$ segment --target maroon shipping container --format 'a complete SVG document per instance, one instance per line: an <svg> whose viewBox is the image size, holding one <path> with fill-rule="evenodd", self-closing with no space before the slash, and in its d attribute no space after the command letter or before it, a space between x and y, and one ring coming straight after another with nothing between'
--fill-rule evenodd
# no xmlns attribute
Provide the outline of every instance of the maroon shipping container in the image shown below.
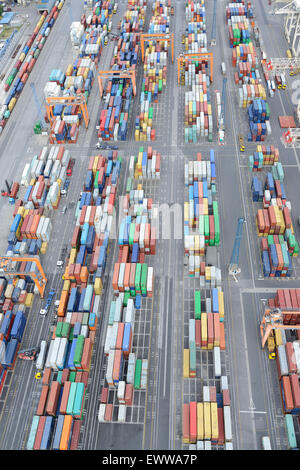
<svg viewBox="0 0 300 470"><path fill-rule="evenodd" d="M293 345L291 342L287 342L285 345L285 347L287 359L289 371L291 373L296 373L297 371L297 366L295 358Z"/></svg>
<svg viewBox="0 0 300 470"><path fill-rule="evenodd" d="M88 372L84 372L86 371L82 372L82 381L85 385L87 388L88 382Z"/></svg>
<svg viewBox="0 0 300 470"><path fill-rule="evenodd" d="M292 395L294 403L294 408L300 408L300 392L299 381L299 377L297 374L293 374L289 376L291 387Z"/></svg>
<svg viewBox="0 0 300 470"><path fill-rule="evenodd" d="M81 363L82 369L87 370L89 367L91 358L92 350L92 343L91 338L86 338L84 342L83 352L82 354Z"/></svg>
<svg viewBox="0 0 300 470"><path fill-rule="evenodd" d="M76 372L75 381L76 382L78 383L83 381L81 379L82 377L82 373L83 372L80 371Z"/></svg>
<svg viewBox="0 0 300 470"><path fill-rule="evenodd" d="M77 450L79 441L81 424L81 420L74 420L73 424L71 440L70 446L70 450Z"/></svg>
<svg viewBox="0 0 300 470"><path fill-rule="evenodd" d="M53 380L49 394L46 410L46 413L49 415L56 416L56 412L59 395L61 386L59 382Z"/></svg>
<svg viewBox="0 0 300 470"><path fill-rule="evenodd" d="M230 406L230 394L228 389L224 389L222 393L223 395L223 406Z"/></svg>
<svg viewBox="0 0 300 470"><path fill-rule="evenodd" d="M46 420L46 416L42 416L39 418L39 422L38 426L34 443L33 448L35 450L39 450L41 444L43 433Z"/></svg>
<svg viewBox="0 0 300 470"><path fill-rule="evenodd" d="M37 408L36 415L42 416L43 415L44 415L46 405L48 394L49 389L48 385L43 385L41 391L39 403Z"/></svg>
<svg viewBox="0 0 300 470"><path fill-rule="evenodd" d="M61 380L61 385L64 385L65 382L68 381L69 375L69 369L63 369Z"/></svg>
<svg viewBox="0 0 300 470"><path fill-rule="evenodd" d="M131 406L133 401L133 397L134 389L132 384L126 384L125 389L125 405L130 406Z"/></svg>
<svg viewBox="0 0 300 470"><path fill-rule="evenodd" d="M76 226L74 230L71 242L71 246L74 247L76 247L78 243L80 235L80 226Z"/></svg>
<svg viewBox="0 0 300 470"><path fill-rule="evenodd" d="M201 320L195 320L195 339L196 347L201 347Z"/></svg>
<svg viewBox="0 0 300 470"><path fill-rule="evenodd" d="M189 404L183 404L182 415L182 431L183 441L187 443L188 443L190 439L189 434L190 425L189 422L189 417L190 413L189 408Z"/></svg>
<svg viewBox="0 0 300 470"><path fill-rule="evenodd" d="M224 423L223 408L217 408L218 418L218 429L219 433L218 440L218 445L223 445L225 437L224 436Z"/></svg>
<svg viewBox="0 0 300 470"><path fill-rule="evenodd" d="M216 399L216 387L214 386L210 386L209 389L210 398L210 402L214 402L218 401Z"/></svg>
<svg viewBox="0 0 300 470"><path fill-rule="evenodd" d="M105 404L107 403L108 395L108 388L104 387L103 387L101 392L100 403L104 403Z"/></svg>
<svg viewBox="0 0 300 470"><path fill-rule="evenodd" d="M67 407L69 395L71 384L72 382L67 381L64 383L62 396L60 406L60 411L59 409L60 414L66 414L67 412Z"/></svg>
<svg viewBox="0 0 300 470"><path fill-rule="evenodd" d="M210 311L210 313L207 313L207 341L208 345L213 345L214 341L214 336L213 319L213 315Z"/></svg>
<svg viewBox="0 0 300 470"><path fill-rule="evenodd" d="M104 420L107 421L111 421L112 418L113 406L112 404L107 404L105 408L105 413Z"/></svg>

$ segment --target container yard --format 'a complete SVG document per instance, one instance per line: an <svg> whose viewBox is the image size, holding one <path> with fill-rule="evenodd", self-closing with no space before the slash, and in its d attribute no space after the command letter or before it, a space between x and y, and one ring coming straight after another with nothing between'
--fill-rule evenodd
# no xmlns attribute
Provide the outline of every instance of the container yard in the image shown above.
<svg viewBox="0 0 300 470"><path fill-rule="evenodd" d="M281 3L273 1L143 0L72 0L24 4L11 8L28 19L1 60L5 62L0 84L0 169L2 176L0 207L1 224L0 255L0 449L4 450L95 450L113 454L122 451L188 452L199 460L198 450L298 450L300 446L300 282L299 247L300 232L298 108L297 77L300 61L292 27L287 34ZM293 2L294 15L300 15L300 7Z"/></svg>

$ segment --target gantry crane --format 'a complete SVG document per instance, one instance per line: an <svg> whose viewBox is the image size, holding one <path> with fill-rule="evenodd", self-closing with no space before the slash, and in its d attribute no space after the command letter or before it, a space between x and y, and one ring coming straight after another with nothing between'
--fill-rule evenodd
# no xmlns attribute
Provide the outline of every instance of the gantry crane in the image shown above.
<svg viewBox="0 0 300 470"><path fill-rule="evenodd" d="M169 45L171 42L171 52L172 62L174 62L174 33L166 34L165 33L157 34L144 33L140 35L141 46L142 60L144 63L145 53L145 49L144 44L145 42L154 41L164 41L168 43Z"/></svg>
<svg viewBox="0 0 300 470"><path fill-rule="evenodd" d="M85 124L86 128L88 128L89 122L89 116L87 108L87 104L86 99L84 94L80 94L76 95L59 97L46 97L46 107L47 115L52 127L52 122L54 117L53 112L53 107L58 104L66 105L76 105L80 106Z"/></svg>
<svg viewBox="0 0 300 470"><path fill-rule="evenodd" d="M230 263L228 273L233 276L236 282L238 282L236 275L240 273L241 271L240 267L239 266L239 256L241 237L242 239L243 226L245 222L245 219L241 216L238 220L238 221L235 239L232 254L230 259Z"/></svg>
<svg viewBox="0 0 300 470"><path fill-rule="evenodd" d="M290 45L291 43L291 48L293 53L296 57L299 55L300 49L300 0L293 0L286 5L271 12L276 15L286 15L284 26L285 35L287 40Z"/></svg>
<svg viewBox="0 0 300 470"><path fill-rule="evenodd" d="M210 63L210 80L212 83L213 79L213 53L207 53L182 54L177 58L178 72L178 86L180 83L180 75L182 67L186 65L186 63L191 63L199 61L206 60Z"/></svg>
<svg viewBox="0 0 300 470"><path fill-rule="evenodd" d="M33 95L36 106L38 112L42 130L45 130L47 126L46 125L45 120L43 115L41 106L37 95L35 86L34 82L31 82L30 85Z"/></svg>
<svg viewBox="0 0 300 470"><path fill-rule="evenodd" d="M99 71L98 76L98 82L100 95L102 98L103 92L103 88L102 79L111 78L123 78L130 79L132 83L133 87L133 94L135 97L136 93L136 71L134 67L126 70L117 70Z"/></svg>
<svg viewBox="0 0 300 470"><path fill-rule="evenodd" d="M220 107L218 111L218 102L217 105L217 114L218 122L219 144L224 145L225 143L225 122L226 100L226 91L227 79L225 76L223 79L222 95L220 95L220 91L216 90L216 95L221 98L220 99Z"/></svg>
<svg viewBox="0 0 300 470"><path fill-rule="evenodd" d="M10 277L25 276L30 276L33 280L40 294L41 298L43 298L46 285L47 281L47 278L42 267L39 256L0 256L0 274ZM23 271L18 269L20 262L29 262L35 265L37 269L37 273L33 268L30 272ZM17 262L17 266L14 266L13 262Z"/></svg>
<svg viewBox="0 0 300 470"><path fill-rule="evenodd" d="M272 331L276 329L285 329L283 330L293 329L300 330L300 324L298 323L294 325L284 324L284 315L288 315L297 314L300 318L300 311L288 310L282 310L279 308L266 308L260 325L261 341L262 347L263 349Z"/></svg>

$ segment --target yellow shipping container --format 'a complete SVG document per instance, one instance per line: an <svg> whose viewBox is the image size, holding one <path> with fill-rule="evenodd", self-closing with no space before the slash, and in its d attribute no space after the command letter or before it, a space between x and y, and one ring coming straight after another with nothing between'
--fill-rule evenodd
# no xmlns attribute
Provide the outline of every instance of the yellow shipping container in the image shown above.
<svg viewBox="0 0 300 470"><path fill-rule="evenodd" d="M188 222L189 218L189 204L188 202L184 202L184 222Z"/></svg>
<svg viewBox="0 0 300 470"><path fill-rule="evenodd" d="M203 407L203 403L201 402L202 403L197 403L197 440L203 440L204 438L204 419L203 412L204 414Z"/></svg>
<svg viewBox="0 0 300 470"><path fill-rule="evenodd" d="M66 70L66 76L71 76L73 71L73 68L71 64L69 64Z"/></svg>
<svg viewBox="0 0 300 470"><path fill-rule="evenodd" d="M199 235L195 235L194 240L195 241L194 250L196 255L199 255L200 247L200 239Z"/></svg>
<svg viewBox="0 0 300 470"><path fill-rule="evenodd" d="M211 440L212 435L211 428L211 406L210 402L205 402L203 403L204 415L204 439L207 440Z"/></svg>
<svg viewBox="0 0 300 470"><path fill-rule="evenodd" d="M46 254L48 246L48 242L43 242L41 246L41 252L42 254Z"/></svg>
<svg viewBox="0 0 300 470"><path fill-rule="evenodd" d="M278 346L283 345L281 331L277 329L273 330L275 331L275 338L276 346Z"/></svg>
<svg viewBox="0 0 300 470"><path fill-rule="evenodd" d="M280 225L280 229L279 234L284 234L285 230L285 223L283 215L283 213L280 209L279 213L280 221L281 221Z"/></svg>
<svg viewBox="0 0 300 470"><path fill-rule="evenodd" d="M34 294L32 293L28 293L26 297L25 304L26 307L31 307L33 302L34 296Z"/></svg>
<svg viewBox="0 0 300 470"><path fill-rule="evenodd" d="M77 252L76 248L72 248L70 254L69 264L75 264L75 263Z"/></svg>
<svg viewBox="0 0 300 470"><path fill-rule="evenodd" d="M204 215L209 215L208 212L208 199L204 198L203 201L203 205Z"/></svg>
<svg viewBox="0 0 300 470"><path fill-rule="evenodd" d="M25 208L22 206L20 206L17 213L18 214L23 218L24 216Z"/></svg>
<svg viewBox="0 0 300 470"><path fill-rule="evenodd" d="M93 171L93 176L95 177L97 171L97 167L99 158L99 156L96 156L94 159L92 171Z"/></svg>
<svg viewBox="0 0 300 470"><path fill-rule="evenodd" d="M206 280L210 281L211 279L211 270L209 266L206 266L205 269L205 276Z"/></svg>
<svg viewBox="0 0 300 470"><path fill-rule="evenodd" d="M210 403L211 419L211 437L213 441L218 440L219 437L218 420L217 404L216 402L212 402Z"/></svg>
<svg viewBox="0 0 300 470"><path fill-rule="evenodd" d="M139 130L135 130L135 141L139 141L140 140L139 135L139 133L140 135Z"/></svg>
<svg viewBox="0 0 300 470"><path fill-rule="evenodd" d="M223 318L224 318L224 295L222 291L219 291L218 293L218 297L219 313L220 319Z"/></svg>
<svg viewBox="0 0 300 470"><path fill-rule="evenodd" d="M189 349L184 349L183 360L183 377L185 378L189 378L189 368L190 370L189 362Z"/></svg>
<svg viewBox="0 0 300 470"><path fill-rule="evenodd" d="M11 112L13 109L15 105L17 100L16 99L14 96L12 99L11 97L11 99L8 106L8 110Z"/></svg>
<svg viewBox="0 0 300 470"><path fill-rule="evenodd" d="M96 295L101 295L102 293L102 279L98 277L95 279L94 286L94 291Z"/></svg>
<svg viewBox="0 0 300 470"><path fill-rule="evenodd" d="M69 292L70 288L70 284L71 284L70 280L65 280L63 285L63 289L61 290Z"/></svg>
<svg viewBox="0 0 300 470"><path fill-rule="evenodd" d="M201 337L202 343L203 343L207 342L207 314L206 312L202 312L201 315ZM202 346L203 349L207 349L207 347L204 347Z"/></svg>

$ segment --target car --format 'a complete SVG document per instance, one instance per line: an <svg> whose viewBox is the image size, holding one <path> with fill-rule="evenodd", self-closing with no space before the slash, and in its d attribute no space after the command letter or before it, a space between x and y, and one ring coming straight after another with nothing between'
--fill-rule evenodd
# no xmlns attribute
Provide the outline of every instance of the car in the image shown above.
<svg viewBox="0 0 300 470"><path fill-rule="evenodd" d="M104 150L108 148L109 147L105 144L101 144L99 141L96 145L97 150L98 149L102 149Z"/></svg>
<svg viewBox="0 0 300 470"><path fill-rule="evenodd" d="M57 263L57 267L62 267L64 262L62 260L58 260Z"/></svg>
<svg viewBox="0 0 300 470"><path fill-rule="evenodd" d="M71 158L68 165L67 170L67 176L71 176L72 174L73 168L75 163L75 159L73 158Z"/></svg>
<svg viewBox="0 0 300 470"><path fill-rule="evenodd" d="M240 151L243 152L245 151L244 138L242 135L239 135L239 141Z"/></svg>
<svg viewBox="0 0 300 470"><path fill-rule="evenodd" d="M108 145L107 148L113 150L118 150L118 146L114 145Z"/></svg>
<svg viewBox="0 0 300 470"><path fill-rule="evenodd" d="M61 190L61 195L64 196L67 194L67 191L64 189Z"/></svg>
<svg viewBox="0 0 300 470"><path fill-rule="evenodd" d="M65 205L64 205L61 210L61 213L64 214L65 214L67 210L67 206Z"/></svg>

